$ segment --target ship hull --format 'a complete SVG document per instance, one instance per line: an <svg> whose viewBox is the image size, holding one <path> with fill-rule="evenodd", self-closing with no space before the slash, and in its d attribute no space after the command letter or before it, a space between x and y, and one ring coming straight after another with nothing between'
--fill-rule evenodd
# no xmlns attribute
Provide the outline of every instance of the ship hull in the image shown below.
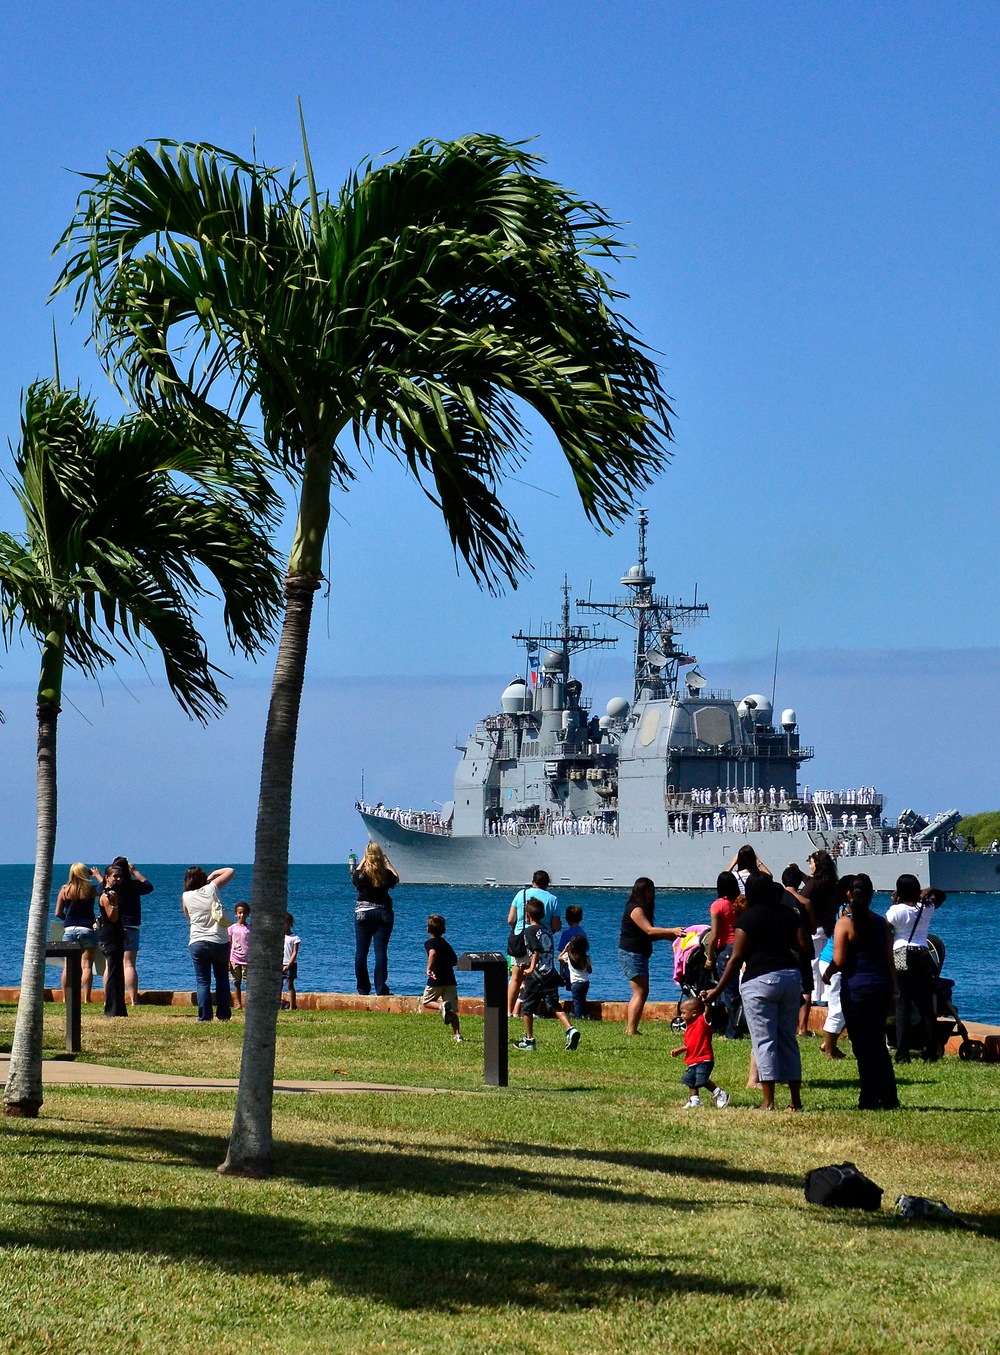
<svg viewBox="0 0 1000 1355"><path fill-rule="evenodd" d="M413 830L381 816L361 813L370 837L389 855L404 884L517 887L526 883L537 868L547 870L555 887L628 888L638 876L649 876L662 889L714 889L718 873L727 868L739 847L748 842L776 875L791 861L805 867L806 857L817 848L829 846L824 834L810 831L682 834L670 831L569 836L536 835L481 837L434 834ZM978 853L924 851L843 857L839 862L841 873L860 870L870 875L877 891L891 891L899 874L912 872L924 887L933 886L951 892L1000 893L1000 856Z"/></svg>

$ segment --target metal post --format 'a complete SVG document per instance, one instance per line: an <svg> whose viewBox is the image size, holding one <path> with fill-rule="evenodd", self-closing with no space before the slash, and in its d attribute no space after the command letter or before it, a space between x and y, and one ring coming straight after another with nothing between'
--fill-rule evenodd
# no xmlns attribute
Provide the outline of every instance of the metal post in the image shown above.
<svg viewBox="0 0 1000 1355"><path fill-rule="evenodd" d="M507 999L508 973L505 954L498 952L467 952L459 957L457 968L464 971L482 971L484 976L484 1083L490 1086L508 1086L508 1074Z"/></svg>
<svg viewBox="0 0 1000 1355"><path fill-rule="evenodd" d="M81 1006L82 960L81 951L67 951L66 959L67 971L67 984L65 997L66 1013L66 1047L68 1052L75 1053L81 1052L82 1047L81 1032Z"/></svg>

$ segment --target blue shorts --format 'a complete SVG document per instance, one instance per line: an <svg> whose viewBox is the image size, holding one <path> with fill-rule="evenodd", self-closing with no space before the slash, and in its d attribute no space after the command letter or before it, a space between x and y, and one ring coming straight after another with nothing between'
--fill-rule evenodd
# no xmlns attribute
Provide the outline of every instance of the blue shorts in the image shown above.
<svg viewBox="0 0 1000 1355"><path fill-rule="evenodd" d="M90 927L70 925L65 927L63 939L66 943L72 944L85 943L87 949L97 947L97 935L96 930Z"/></svg>
<svg viewBox="0 0 1000 1355"><path fill-rule="evenodd" d="M125 926L125 939L124 950L127 952L137 952L140 944L140 927L135 927Z"/></svg>
<svg viewBox="0 0 1000 1355"><path fill-rule="evenodd" d="M649 957L638 953L624 950L619 947L618 954L619 964L626 978L631 980L649 976Z"/></svg>
<svg viewBox="0 0 1000 1355"><path fill-rule="evenodd" d="M714 1060L705 1061L686 1066L681 1078L682 1084L694 1090L705 1088L711 1079L711 1075L714 1065Z"/></svg>

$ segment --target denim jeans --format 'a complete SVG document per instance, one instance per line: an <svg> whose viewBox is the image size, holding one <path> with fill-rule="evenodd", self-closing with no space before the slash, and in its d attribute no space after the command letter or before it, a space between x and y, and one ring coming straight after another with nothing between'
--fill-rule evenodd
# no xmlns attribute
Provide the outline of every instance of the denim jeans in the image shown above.
<svg viewBox="0 0 1000 1355"><path fill-rule="evenodd" d="M231 1000L229 982L229 943L198 941L188 945L195 972L199 1021L211 1021L213 1017L211 988L214 974L216 995L216 1015L219 1020L225 1021L231 1018Z"/></svg>
<svg viewBox="0 0 1000 1355"><path fill-rule="evenodd" d="M730 1040L741 1038L740 1024L742 1017L742 1006L740 995L739 977L737 972L722 993L728 1015L728 1023L725 1035ZM733 952L733 946L731 942L719 950L715 963L715 978L717 983L724 971Z"/></svg>
<svg viewBox="0 0 1000 1355"><path fill-rule="evenodd" d="M789 968L765 973L750 980L744 980L741 986L741 996L761 1082L801 1082L801 1058L797 1037L798 1012L801 1001L801 975L798 969Z"/></svg>
<svg viewBox="0 0 1000 1355"><path fill-rule="evenodd" d="M374 988L377 995L388 994L387 977L387 950L394 923L394 911L390 908L379 906L355 913L355 968L357 993L362 994L371 994L372 984L368 967L368 955L370 949L374 943Z"/></svg>
<svg viewBox="0 0 1000 1355"><path fill-rule="evenodd" d="M590 981L586 980L569 985L573 1002L573 1016L578 1019L586 1017L586 1004Z"/></svg>

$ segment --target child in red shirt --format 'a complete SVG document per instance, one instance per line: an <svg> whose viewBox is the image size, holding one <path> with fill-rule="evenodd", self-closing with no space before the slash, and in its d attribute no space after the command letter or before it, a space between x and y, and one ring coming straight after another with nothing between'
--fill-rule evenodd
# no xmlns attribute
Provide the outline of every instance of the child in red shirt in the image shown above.
<svg viewBox="0 0 1000 1355"><path fill-rule="evenodd" d="M721 1109L729 1105L729 1098L726 1092L710 1079L714 1064L711 1029L704 1015L704 1004L699 997L689 997L680 1004L680 1014L685 1023L684 1044L671 1052L672 1058L684 1053L686 1066L681 1081L691 1091L685 1109L701 1107L700 1089L705 1088L709 1091L716 1106Z"/></svg>

